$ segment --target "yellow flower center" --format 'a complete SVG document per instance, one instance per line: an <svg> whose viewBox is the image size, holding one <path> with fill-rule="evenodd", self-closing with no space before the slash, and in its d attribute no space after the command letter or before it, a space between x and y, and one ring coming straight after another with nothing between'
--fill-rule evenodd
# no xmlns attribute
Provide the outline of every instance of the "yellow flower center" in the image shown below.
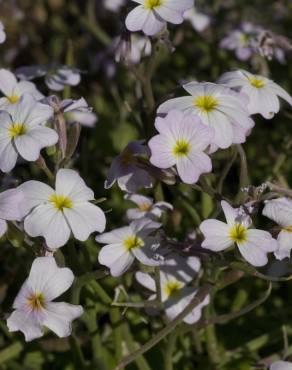
<svg viewBox="0 0 292 370"><path fill-rule="evenodd" d="M255 77L249 77L248 79L251 85L259 89L265 86L265 81L262 79Z"/></svg>
<svg viewBox="0 0 292 370"><path fill-rule="evenodd" d="M144 246L144 244L143 240L135 235L133 235L124 240L123 245L126 251L130 251L135 248L139 248Z"/></svg>
<svg viewBox="0 0 292 370"><path fill-rule="evenodd" d="M139 205L139 210L142 212L146 212L150 210L152 206L152 204L150 203L145 202Z"/></svg>
<svg viewBox="0 0 292 370"><path fill-rule="evenodd" d="M68 208L68 209L72 208L73 204L73 203L71 199L63 195L60 195L54 194L50 196L49 200L57 210L62 211L65 209L63 208Z"/></svg>
<svg viewBox="0 0 292 370"><path fill-rule="evenodd" d="M193 104L200 110L205 113L208 113L214 110L215 110L219 103L217 99L210 95L201 95L203 96L199 96L194 99Z"/></svg>
<svg viewBox="0 0 292 370"><path fill-rule="evenodd" d="M159 6L163 4L163 0L145 0L144 5L145 8L148 9L152 9Z"/></svg>
<svg viewBox="0 0 292 370"><path fill-rule="evenodd" d="M290 225L284 228L282 229L285 231L292 233L292 225Z"/></svg>
<svg viewBox="0 0 292 370"><path fill-rule="evenodd" d="M20 98L18 95L10 95L12 96L8 96L7 98L10 104L14 104L18 102Z"/></svg>
<svg viewBox="0 0 292 370"><path fill-rule="evenodd" d="M247 239L247 228L245 227L241 224L236 224L230 229L229 234L230 239L238 244L245 242Z"/></svg>
<svg viewBox="0 0 292 370"><path fill-rule="evenodd" d="M173 153L174 155L179 157L183 156L187 156L189 154L190 150L190 146L189 142L186 141L182 139L183 140L177 140L173 149Z"/></svg>
<svg viewBox="0 0 292 370"><path fill-rule="evenodd" d="M179 282L174 280L175 281L168 281L165 285L163 289L164 292L167 297L173 296L177 294L182 287L182 283Z"/></svg>
<svg viewBox="0 0 292 370"><path fill-rule="evenodd" d="M45 301L44 297L41 293L37 292L32 294L27 298L27 305L34 311L40 311L45 305Z"/></svg>
<svg viewBox="0 0 292 370"><path fill-rule="evenodd" d="M14 137L20 136L25 134L27 130L26 131L26 126L22 123L13 123L8 130L9 135L11 139L16 138Z"/></svg>

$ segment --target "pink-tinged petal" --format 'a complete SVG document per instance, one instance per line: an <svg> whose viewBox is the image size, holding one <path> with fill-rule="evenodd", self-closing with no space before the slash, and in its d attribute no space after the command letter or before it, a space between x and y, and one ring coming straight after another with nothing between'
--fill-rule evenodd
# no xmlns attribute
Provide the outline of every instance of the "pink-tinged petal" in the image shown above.
<svg viewBox="0 0 292 370"><path fill-rule="evenodd" d="M172 9L170 6L169 8L167 2L164 6L163 4L155 9L154 12L158 14L160 17L168 22L175 24L180 24L182 23L184 19L182 13L183 12L179 12L175 9Z"/></svg>
<svg viewBox="0 0 292 370"><path fill-rule="evenodd" d="M283 99L288 103L291 105L292 105L292 99L291 95L290 95L281 87L277 84L271 81L269 81L268 86L269 89L272 90L273 93L277 95Z"/></svg>
<svg viewBox="0 0 292 370"><path fill-rule="evenodd" d="M40 100L40 99L44 98L44 95L39 92L36 87L35 84L29 81L20 81L17 86L20 93L22 95L26 93L28 93L33 96L36 100Z"/></svg>
<svg viewBox="0 0 292 370"><path fill-rule="evenodd" d="M141 5L140 5L136 7L127 15L125 22L127 29L133 32L142 30L150 11L145 10L143 6Z"/></svg>
<svg viewBox="0 0 292 370"><path fill-rule="evenodd" d="M2 172L6 173L11 171L15 166L17 161L18 155L18 154L12 143L10 139L4 138L0 138L0 168Z"/></svg>
<svg viewBox="0 0 292 370"><path fill-rule="evenodd" d="M125 249L123 245L121 243L117 243L115 244L110 244L105 246L101 249L99 253L98 258L99 263L110 268L111 265L117 261L126 253L128 253Z"/></svg>
<svg viewBox="0 0 292 370"><path fill-rule="evenodd" d="M283 361L277 361L275 362L271 365L270 370L292 370L292 364L291 362Z"/></svg>
<svg viewBox="0 0 292 370"><path fill-rule="evenodd" d="M23 194L24 198L22 206L23 206L25 214L26 213L27 213L33 208L40 204L48 202L49 199L54 192L54 191L51 187L44 183L37 181L32 180L24 183L20 185L17 189L19 189Z"/></svg>
<svg viewBox="0 0 292 370"><path fill-rule="evenodd" d="M200 225L200 229L206 239L202 242L202 247L214 251L221 251L227 249L233 245L233 241L229 237L229 226L218 220L211 219L203 221Z"/></svg>
<svg viewBox="0 0 292 370"><path fill-rule="evenodd" d="M173 140L177 138L180 134L180 133L182 126L182 122L184 118L184 113L178 110L170 110L165 118L157 117L155 121L155 126L158 132L169 138L169 140Z"/></svg>
<svg viewBox="0 0 292 370"><path fill-rule="evenodd" d="M24 220L24 229L31 237L42 236L45 238L47 246L51 249L56 249L66 244L69 239L71 231L62 212L57 210L50 204L40 205L33 210Z"/></svg>
<svg viewBox="0 0 292 370"><path fill-rule="evenodd" d="M166 169L172 167L175 163L176 162L175 157L172 152L173 144L169 139L168 137L161 135L156 135L150 140L148 145L149 145L151 152L150 162L155 166L159 168Z"/></svg>
<svg viewBox="0 0 292 370"><path fill-rule="evenodd" d="M271 119L275 114L279 112L280 108L280 105L279 100L276 95L275 95L268 90L270 89L259 89L258 93L258 97L259 101L258 102L258 111L261 115L267 119Z"/></svg>
<svg viewBox="0 0 292 370"><path fill-rule="evenodd" d="M57 133L53 130L49 128L41 126L34 128L26 133L26 134L15 137L14 141L16 148L21 156L28 161L36 161L39 157L41 149L51 146L57 143L58 139Z"/></svg>
<svg viewBox="0 0 292 370"><path fill-rule="evenodd" d="M270 252L274 252L277 250L278 244L277 246L277 241L273 238L269 232L262 230L254 229L251 229L247 230L247 239L248 241L262 250L267 253Z"/></svg>
<svg viewBox="0 0 292 370"><path fill-rule="evenodd" d="M23 208L22 203L24 200L24 194L18 189L12 189L2 192L0 195L0 218L4 220L15 220L19 221L22 219L23 215Z"/></svg>
<svg viewBox="0 0 292 370"><path fill-rule="evenodd" d="M57 172L56 181L56 193L65 196L69 198L74 202L79 202L93 200L94 198L94 194L92 190L88 187L86 185L84 181L76 171L69 169L61 169Z"/></svg>
<svg viewBox="0 0 292 370"><path fill-rule="evenodd" d="M121 243L128 237L132 235L132 231L130 227L129 226L125 226L102 234L97 236L96 237L96 241L100 243L107 244L112 244Z"/></svg>
<svg viewBox="0 0 292 370"><path fill-rule="evenodd" d="M9 331L10 332L21 331L25 336L25 340L28 342L43 336L43 332L41 327L40 324L29 315L25 312L24 312L17 310L11 314L7 320L7 324Z"/></svg>
<svg viewBox="0 0 292 370"><path fill-rule="evenodd" d="M7 229L7 224L5 220L0 219L0 237L1 237L6 233Z"/></svg>
<svg viewBox="0 0 292 370"><path fill-rule="evenodd" d="M209 114L206 116L208 123L214 130L214 136L213 141L219 148L224 149L228 148L232 145L233 135L232 125L228 117L219 111L214 110ZM202 116L202 120L206 117Z"/></svg>
<svg viewBox="0 0 292 370"><path fill-rule="evenodd" d="M9 97L13 95L15 87L16 87L17 83L16 77L15 77L13 73L8 70L4 69L0 69L0 90L4 95Z"/></svg>
<svg viewBox="0 0 292 370"><path fill-rule="evenodd" d="M105 215L99 207L88 202L82 202L76 204L71 208L65 208L63 212L75 238L81 241L87 240L90 234L95 231L102 232L104 231L106 222Z"/></svg>
<svg viewBox="0 0 292 370"><path fill-rule="evenodd" d="M238 211L232 207L225 201L221 201L221 206L223 210L227 222L230 226L234 225L236 218L238 215Z"/></svg>
<svg viewBox="0 0 292 370"><path fill-rule="evenodd" d="M254 266L259 267L266 265L268 262L268 260L266 252L262 251L259 247L247 241L247 242L240 243L240 245L238 245L239 250L245 260Z"/></svg>
<svg viewBox="0 0 292 370"><path fill-rule="evenodd" d="M165 21L163 20L157 15L153 11L149 10L151 11L148 11L148 14L142 29L146 36L152 36L160 32L165 25Z"/></svg>
<svg viewBox="0 0 292 370"><path fill-rule="evenodd" d="M292 200L291 200L287 198L277 198L279 199L269 200L271 201L266 201L262 214L274 221L278 224L283 227L287 227L292 225Z"/></svg>
<svg viewBox="0 0 292 370"><path fill-rule="evenodd" d="M210 297L208 294L203 301L197 306L185 317L183 321L187 324L191 325L199 321L202 315L202 311L204 307L208 305L210 302ZM190 303L191 299L188 299L188 304Z"/></svg>
<svg viewBox="0 0 292 370"><path fill-rule="evenodd" d="M140 284L147 289L148 289L153 292L156 292L156 288L155 281L149 274L138 271L137 273L136 271L135 277L138 283Z"/></svg>
<svg viewBox="0 0 292 370"><path fill-rule="evenodd" d="M275 257L279 260L283 260L285 258L290 258L291 251L292 247L292 233L288 231L284 230L282 230L279 234L277 240L278 244L278 248L274 253Z"/></svg>
<svg viewBox="0 0 292 370"><path fill-rule="evenodd" d="M42 324L50 329L61 338L67 337L71 334L72 330L72 321L79 317L83 314L83 310L82 306L69 304L62 302L50 302L46 304L44 314L44 318Z"/></svg>
<svg viewBox="0 0 292 370"><path fill-rule="evenodd" d="M212 166L211 159L204 153L197 152L193 152L188 156L183 156L178 158L176 164L178 173L183 182L189 184L193 184L197 182L201 174L211 172Z"/></svg>
<svg viewBox="0 0 292 370"><path fill-rule="evenodd" d="M120 256L120 258L115 260L110 266L110 272L112 276L117 277L121 276L124 273L128 270L134 261L134 256L129 252L127 252Z"/></svg>
<svg viewBox="0 0 292 370"><path fill-rule="evenodd" d="M33 291L41 292L43 294L46 301L51 301L58 297L70 288L74 280L74 276L71 270L67 268L60 268L53 257L37 257L33 262L30 272L29 276L26 282L26 286L28 287Z"/></svg>
<svg viewBox="0 0 292 370"><path fill-rule="evenodd" d="M173 110L185 111L187 109L192 107L193 105L193 97L189 96L185 96L187 97L182 97L171 99L161 104L158 108L157 113L167 113Z"/></svg>

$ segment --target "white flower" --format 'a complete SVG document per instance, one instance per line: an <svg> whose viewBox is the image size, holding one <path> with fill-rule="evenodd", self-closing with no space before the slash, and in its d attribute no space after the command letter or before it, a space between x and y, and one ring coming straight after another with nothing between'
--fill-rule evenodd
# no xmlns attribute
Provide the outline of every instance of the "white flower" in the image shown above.
<svg viewBox="0 0 292 370"><path fill-rule="evenodd" d="M185 12L184 15L184 19L190 21L190 24L191 22L193 28L198 32L202 32L209 26L210 22L210 17L204 14L197 11L195 7L193 7Z"/></svg>
<svg viewBox="0 0 292 370"><path fill-rule="evenodd" d="M245 94L249 97L249 101L247 105L250 114L260 113L264 118L269 119L273 118L274 114L278 113L280 108L279 97L287 101L292 106L292 97L282 88L271 80L265 77L259 75L255 75L243 70L240 70L232 72L228 72L222 75L219 82L237 90Z"/></svg>
<svg viewBox="0 0 292 370"><path fill-rule="evenodd" d="M14 74L8 70L4 69L0 69L0 90L4 97L0 98L0 109L8 110L10 113L10 110L15 104L19 102L20 98L25 94L29 94L33 96L37 100L43 99L43 96L37 89L34 83L27 81L22 81L18 82Z"/></svg>
<svg viewBox="0 0 292 370"><path fill-rule="evenodd" d="M166 202L161 201L161 202L154 203L152 198L137 194L126 194L124 198L136 204L139 207L127 210L127 218L130 220L140 219L145 217L153 219L160 218L164 211L173 209L172 205Z"/></svg>
<svg viewBox="0 0 292 370"><path fill-rule="evenodd" d="M182 87L191 95L187 96L171 99L162 104L158 109L158 113L167 113L175 108L188 114L193 114L199 116L203 123L213 128L216 133L213 140L214 146L211 151L217 150L217 147L224 149L229 147L234 143L241 143L245 142L246 137L250 132L251 128L254 126L254 122L250 119L246 106L247 102L245 97L237 93L226 87L217 84L209 83L190 82Z"/></svg>
<svg viewBox="0 0 292 370"><path fill-rule="evenodd" d="M235 243L238 247L240 252L245 259L253 266L264 266L268 263L267 253L274 252L277 248L277 241L266 231L254 229L250 229L251 221L250 217L242 215L240 211L237 209L232 208L227 202L223 201L221 203L227 223L213 219L209 219L202 222L200 226L200 229L206 239L202 242L202 247L214 251L221 251L231 247Z"/></svg>
<svg viewBox="0 0 292 370"><path fill-rule="evenodd" d="M126 64L138 64L144 56L145 57L151 55L152 50L152 46L149 38L135 34L131 34L129 39L122 36L115 40L116 47L115 54L115 62L123 62Z"/></svg>
<svg viewBox="0 0 292 370"><path fill-rule="evenodd" d="M98 119L97 115L92 112L92 108L88 106L87 101L83 98L77 99L79 100L66 99L61 102L60 107L65 114L66 120L70 123L77 122L84 126L89 127L94 127Z"/></svg>
<svg viewBox="0 0 292 370"><path fill-rule="evenodd" d="M179 24L183 22L183 16L184 12L192 7L194 3L194 0L131 0L139 4L139 5L132 10L128 15L126 19L126 26L129 30L134 32L142 30L145 34L150 36L154 35L160 31L166 24L168 22L175 24Z"/></svg>
<svg viewBox="0 0 292 370"><path fill-rule="evenodd" d="M67 268L59 268L56 263L53 257L39 257L34 260L28 279L24 283L15 300L13 305L14 311L7 320L7 324L10 332L21 331L25 336L26 342L43 336L43 326L47 327L60 337L66 337L70 335L72 330L71 326L71 322L83 314L83 307L62 302L53 302L53 300L62 294L72 285L74 278L72 271Z"/></svg>
<svg viewBox="0 0 292 370"><path fill-rule="evenodd" d="M199 118L191 115L186 115L178 110L174 110L169 112L165 118L158 117L155 122L155 126L159 133L150 140L148 144L150 148L151 152L150 162L156 167L164 169L170 168L175 165L179 176L184 183L193 184L197 182L201 174L211 172L212 168L211 158L204 152L213 141L214 135L214 130L203 124Z"/></svg>
<svg viewBox="0 0 292 370"><path fill-rule="evenodd" d="M0 44L5 42L6 38L6 34L4 30L4 26L2 22L0 20Z"/></svg>
<svg viewBox="0 0 292 370"><path fill-rule="evenodd" d="M187 258L184 262L182 258L175 257L169 260L165 260L166 264L161 266L160 273L161 297L167 317L172 320L176 318L189 304L193 299L197 293L197 289L193 287L187 287L186 285L195 275L199 270L200 264L196 258L195 262L193 257ZM140 272L137 272L135 276L137 281L142 285L154 293L150 298L152 301L156 296L156 287L154 279L148 274ZM208 294L205 299L186 316L183 321L188 324L192 324L196 322L200 319L203 307L209 303L210 299Z"/></svg>
<svg viewBox="0 0 292 370"><path fill-rule="evenodd" d="M63 246L69 240L71 231L75 238L81 241L87 240L90 234L95 231L104 232L106 222L104 213L99 207L89 202L94 199L94 192L87 187L84 181L77 172L69 169L61 169L57 172L56 179L55 190L49 186L38 181L28 181L19 186L19 189L23 191L26 212L30 212L26 217L24 221L24 228L27 234L33 237L42 236L45 238L47 246L51 249L55 249Z"/></svg>
<svg viewBox="0 0 292 370"><path fill-rule="evenodd" d="M103 0L103 3L104 7L108 10L116 13L120 11L120 8L124 5L126 0Z"/></svg>
<svg viewBox="0 0 292 370"><path fill-rule="evenodd" d="M41 149L51 146L57 143L58 139L58 135L54 130L44 126L49 119L53 116L53 109L47 105L36 102L34 98L28 94L24 94L20 100L11 110L10 114L5 111L0 111L0 169L4 172L9 172L15 167L18 155L28 161L36 161L39 157Z"/></svg>
<svg viewBox="0 0 292 370"><path fill-rule="evenodd" d="M7 221L20 221L23 217L23 210L22 208L23 196L22 192L16 189L13 189L4 191L0 195L0 238L7 230Z"/></svg>
<svg viewBox="0 0 292 370"><path fill-rule="evenodd" d="M281 230L277 238L278 244L278 250L274 253L277 259L281 260L287 257L289 258L292 247L292 200L287 198L273 199L275 200L266 201L265 206L263 210L263 215L264 215L277 223L281 228Z"/></svg>
<svg viewBox="0 0 292 370"><path fill-rule="evenodd" d="M281 361L276 361L278 362L274 362L270 367L270 370L292 370L292 364L291 362Z"/></svg>
<svg viewBox="0 0 292 370"><path fill-rule="evenodd" d="M159 243L157 238L149 236L153 231L162 225L147 219L142 219L140 220L134 221L128 226L119 228L96 237L96 242L108 244L101 249L98 257L99 263L110 268L111 276L120 276L130 268L136 258L143 264L151 266L155 266L159 264L155 257Z"/></svg>

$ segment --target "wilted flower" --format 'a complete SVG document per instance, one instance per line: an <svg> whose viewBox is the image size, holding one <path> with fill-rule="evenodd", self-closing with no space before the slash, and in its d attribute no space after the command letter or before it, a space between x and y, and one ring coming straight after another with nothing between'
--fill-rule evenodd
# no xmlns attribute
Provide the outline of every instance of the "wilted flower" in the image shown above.
<svg viewBox="0 0 292 370"><path fill-rule="evenodd" d="M219 82L237 90L245 94L249 97L249 101L247 105L250 114L260 113L264 118L269 119L273 118L274 114L278 113L280 108L279 97L285 100L292 106L292 97L282 88L271 80L265 77L259 75L255 75L243 70L239 70L232 72L228 72L222 75Z"/></svg>
<svg viewBox="0 0 292 370"><path fill-rule="evenodd" d="M162 225L147 219L135 220L128 226L119 228L109 232L100 235L96 237L96 241L107 245L103 247L99 253L98 259L100 264L110 267L111 276L120 276L130 268L136 258L142 263L149 266L156 266L160 263L155 257L159 244L159 240L155 237L150 236L150 234Z"/></svg>
<svg viewBox="0 0 292 370"><path fill-rule="evenodd" d="M20 79L25 80L32 80L32 79L45 76L45 82L49 89L56 91L61 91L67 86L74 86L78 85L81 79L80 70L75 68L63 65L58 65L52 64L50 65L43 65L27 66L21 67L16 70L16 74Z"/></svg>
<svg viewBox="0 0 292 370"><path fill-rule="evenodd" d="M27 234L33 237L42 236L45 238L47 246L51 249L56 249L66 244L70 237L71 231L77 240L83 241L87 240L90 234L95 231L104 232L106 220L103 211L97 206L89 202L94 200L94 194L92 190L86 186L84 181L77 172L69 169L61 169L57 172L56 179L55 190L43 183L38 181L28 181L20 185L19 189L23 191L24 197L24 203L27 215L24 220L24 228Z"/></svg>
<svg viewBox="0 0 292 370"><path fill-rule="evenodd" d="M175 24L179 24L183 22L184 18L183 17L184 12L192 7L194 3L194 0L181 0L177 1L169 0L131 0L139 4L139 5L132 10L128 15L126 19L126 26L129 30L133 32L142 30L145 34L150 36L154 35L160 31L166 24L168 22Z"/></svg>
<svg viewBox="0 0 292 370"><path fill-rule="evenodd" d="M161 297L167 317L172 320L176 317L186 308L196 295L197 289L193 287L187 287L186 285L195 275L199 270L200 264L195 265L191 271L193 257L190 257L189 262L187 258L183 264L181 259L173 258L170 265L161 266L160 273ZM192 324L196 322L200 319L203 307L209 303L210 299L208 294L205 299L186 316L183 321L188 324ZM154 279L148 274L140 272L136 272L136 279L140 284L154 293L156 293L156 286ZM150 297L151 300L156 298L156 294L155 294Z"/></svg>
<svg viewBox="0 0 292 370"><path fill-rule="evenodd" d="M137 194L126 194L124 198L134 203L139 207L133 208L127 210L127 217L129 220L133 220L142 218L159 219L165 211L174 209L172 205L168 203L163 201L154 203L152 198Z"/></svg>
<svg viewBox="0 0 292 370"><path fill-rule="evenodd" d="M0 44L5 42L6 38L6 34L4 30L4 26L2 22L0 20Z"/></svg>
<svg viewBox="0 0 292 370"><path fill-rule="evenodd" d="M23 216L23 210L22 208L23 196L22 192L16 189L10 189L12 190L7 190L1 193L0 194L0 238L7 230L7 221L20 221Z"/></svg>
<svg viewBox="0 0 292 370"><path fill-rule="evenodd" d="M202 124L200 119L191 115L186 115L179 111L170 111L165 118L158 117L155 122L155 126L159 133L149 141L149 145L151 152L150 162L159 168L169 168L175 165L182 181L189 184L192 184L197 182L201 174L210 172L212 169L211 159L204 152L211 143L213 139L214 135L213 129Z"/></svg>
<svg viewBox="0 0 292 370"><path fill-rule="evenodd" d="M202 32L210 25L210 21L211 21L209 16L197 11L195 7L193 7L185 12L183 16L184 16L184 19L189 21L194 29L198 32Z"/></svg>
<svg viewBox="0 0 292 370"><path fill-rule="evenodd" d="M4 172L9 172L14 168L19 155L27 161L36 161L39 157L41 149L47 147L54 145L58 140L58 135L54 130L44 126L48 120L53 116L53 109L47 105L36 102L31 95L25 94L15 106L11 110L11 114L5 111L0 112L0 162L0 169Z"/></svg>
<svg viewBox="0 0 292 370"><path fill-rule="evenodd" d="M186 113L199 116L203 123L213 128L214 132L213 146L212 151L216 150L218 147L224 149L229 147L235 143L243 143L250 132L251 128L254 126L254 122L250 119L249 114L246 108L246 98L226 87L212 83L205 83L191 82L182 87L191 95L187 96L171 99L159 106L158 113L167 113L171 110L176 109Z"/></svg>
<svg viewBox="0 0 292 370"><path fill-rule="evenodd" d="M134 193L140 188L148 188L152 187L154 181L152 177L144 169L139 166L139 157L145 155L149 155L149 149L144 145L142 141L135 141L128 144L121 154L116 157L113 161L107 175L107 179L105 182L105 188L107 189L113 186L116 180L121 190L129 192Z"/></svg>
<svg viewBox="0 0 292 370"><path fill-rule="evenodd" d="M277 238L278 244L278 250L274 253L277 259L281 260L288 257L289 259L292 246L292 200L287 198L280 198L266 201L263 211L263 215L264 215L277 223L281 228L281 230Z"/></svg>
<svg viewBox="0 0 292 370"><path fill-rule="evenodd" d="M92 112L92 108L88 106L88 105L84 98L81 98L77 100L68 99L64 100L60 103L60 108L65 114L66 120L70 123L77 122L84 126L89 127L94 127L98 119L97 115Z"/></svg>
<svg viewBox="0 0 292 370"><path fill-rule="evenodd" d="M29 276L23 285L16 298L13 304L14 311L7 320L7 325L10 332L21 331L25 336L26 342L43 336L43 326L47 327L60 337L66 337L70 335L72 330L71 322L83 314L83 307L63 302L53 302L53 300L69 289L73 282L74 276L71 270L67 268L59 268L56 263L53 257L38 257L33 262Z"/></svg>
<svg viewBox="0 0 292 370"><path fill-rule="evenodd" d="M0 98L0 109L2 109L10 111L16 103L18 103L21 97L26 93L31 95L37 100L43 99L43 96L37 89L35 85L31 82L26 81L22 81L18 82L14 74L8 70L4 69L0 69L0 90L4 97Z"/></svg>
<svg viewBox="0 0 292 370"><path fill-rule="evenodd" d="M274 362L270 367L270 370L292 370L292 364L291 362L283 361L278 361Z"/></svg>
<svg viewBox="0 0 292 370"><path fill-rule="evenodd" d="M148 37L138 35L134 34L123 36L116 40L115 57L116 62L123 62L126 64L135 64L139 63L142 58L151 55L152 50L152 46L150 41Z"/></svg>
<svg viewBox="0 0 292 370"><path fill-rule="evenodd" d="M227 223L214 219L209 219L202 222L200 226L200 229L206 239L202 242L202 247L216 252L224 250L236 244L237 245L242 256L253 266L264 266L268 263L267 253L277 251L277 241L273 239L269 232L255 229L250 229L251 224L251 220L249 216L240 214L237 209L232 208L227 202L222 201L221 204Z"/></svg>

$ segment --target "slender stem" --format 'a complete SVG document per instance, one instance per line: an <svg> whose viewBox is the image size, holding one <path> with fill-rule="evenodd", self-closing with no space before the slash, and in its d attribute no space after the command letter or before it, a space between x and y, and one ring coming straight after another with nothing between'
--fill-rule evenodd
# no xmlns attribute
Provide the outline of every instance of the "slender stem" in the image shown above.
<svg viewBox="0 0 292 370"><path fill-rule="evenodd" d="M224 182L237 157L238 153L233 146L232 148L231 159L228 161L227 162L221 174L221 176L218 183L217 189L218 193L222 193Z"/></svg>
<svg viewBox="0 0 292 370"><path fill-rule="evenodd" d="M175 346L177 338L179 334L179 327L177 327L174 331L167 339L167 347L165 353L165 370L173 370L173 353L175 349Z"/></svg>
<svg viewBox="0 0 292 370"><path fill-rule="evenodd" d="M281 194L285 195L289 197L292 197L292 191L291 189L287 189L279 186L268 181L267 183L266 181L266 183L270 189L272 191L277 192Z"/></svg>
<svg viewBox="0 0 292 370"><path fill-rule="evenodd" d="M208 284L200 288L198 292L187 307L172 321L165 327L160 331L153 337L144 345L142 347L131 354L125 357L115 369L116 370L120 370L122 369L133 361L139 356L143 354L152 348L176 328L177 325L196 307L203 301L208 294L213 290L213 286Z"/></svg>
<svg viewBox="0 0 292 370"><path fill-rule="evenodd" d="M214 323L210 323L206 328L206 338L207 350L209 358L211 362L214 367L214 370L217 369L217 366L220 362L220 355L218 347L216 332L215 326ZM212 316L213 312L213 306L211 302L206 308L205 312L206 316L206 320L210 320Z"/></svg>
<svg viewBox="0 0 292 370"><path fill-rule="evenodd" d="M160 273L160 269L159 267L155 267L155 286L157 294L157 299L160 304L161 304L162 300L161 284Z"/></svg>

